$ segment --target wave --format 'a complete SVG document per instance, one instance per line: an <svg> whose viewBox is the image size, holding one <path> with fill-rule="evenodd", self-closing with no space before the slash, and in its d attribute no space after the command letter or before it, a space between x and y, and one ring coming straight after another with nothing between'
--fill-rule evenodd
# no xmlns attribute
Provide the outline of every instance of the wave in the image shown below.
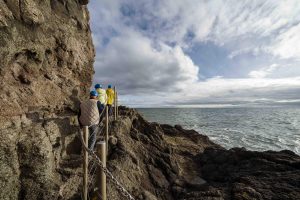
<svg viewBox="0 0 300 200"><path fill-rule="evenodd" d="M220 109L190 109L179 108L175 109L146 109L141 111L149 121L156 121L161 123L174 124L180 124L189 129L193 129L203 134L207 135L215 142L227 148L238 147L245 147L250 150L256 150L260 151L269 150L275 150L277 151L287 149L299 153L300 149L300 125L299 121L300 117L300 108L296 108L290 109L286 108L268 108L264 109L256 108L230 109L232 108Z"/></svg>

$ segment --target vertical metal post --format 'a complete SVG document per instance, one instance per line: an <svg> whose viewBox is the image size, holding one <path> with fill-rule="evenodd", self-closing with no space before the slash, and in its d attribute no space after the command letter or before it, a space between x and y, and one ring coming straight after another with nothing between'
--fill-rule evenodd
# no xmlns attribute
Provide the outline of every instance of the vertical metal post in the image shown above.
<svg viewBox="0 0 300 200"><path fill-rule="evenodd" d="M116 87L114 87L114 120L118 119L117 118L117 114L116 101L116 94L117 96L116 91Z"/></svg>
<svg viewBox="0 0 300 200"><path fill-rule="evenodd" d="M83 199L86 200L87 200L88 190L88 158L88 153L83 146ZM89 133L88 126L84 126L83 129L83 136L84 142L88 148L88 143Z"/></svg>
<svg viewBox="0 0 300 200"><path fill-rule="evenodd" d="M119 116L118 103L119 103L118 100L118 92L116 92L116 110L117 120Z"/></svg>
<svg viewBox="0 0 300 200"><path fill-rule="evenodd" d="M108 152L108 138L109 124L109 115L108 111L109 107L107 105L106 107L106 118L105 123L106 121L106 127L105 125L106 128L105 141L107 145L106 146L106 152Z"/></svg>
<svg viewBox="0 0 300 200"><path fill-rule="evenodd" d="M100 189L101 199L102 200L107 200L106 189L106 176L102 168L99 168L98 173L98 185ZM106 167L106 146L107 146L105 142L103 141L97 143L97 152L98 156L102 162L104 167Z"/></svg>

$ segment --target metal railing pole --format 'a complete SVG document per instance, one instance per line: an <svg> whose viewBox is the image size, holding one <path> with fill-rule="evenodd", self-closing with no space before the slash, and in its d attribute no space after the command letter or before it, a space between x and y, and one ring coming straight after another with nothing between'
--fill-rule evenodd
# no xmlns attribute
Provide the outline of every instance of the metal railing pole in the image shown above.
<svg viewBox="0 0 300 200"><path fill-rule="evenodd" d="M117 93L116 95L117 91L116 93L116 87L114 87L114 120L118 119L117 118L117 114L116 101L116 97Z"/></svg>
<svg viewBox="0 0 300 200"><path fill-rule="evenodd" d="M83 146L83 199L86 200L87 200L88 194L88 162L88 153ZM83 136L84 142L88 147L88 143L89 133L88 126L84 126L83 129Z"/></svg>
<svg viewBox="0 0 300 200"><path fill-rule="evenodd" d="M108 112L109 107L107 105L106 107L106 118L105 123L106 121L105 129L106 127L105 136L105 141L107 145L106 146L106 152L108 152L108 139L109 125L109 110Z"/></svg>
<svg viewBox="0 0 300 200"><path fill-rule="evenodd" d="M102 168L99 168L98 173L98 179L99 177L98 185L100 188L101 200L107 200L106 189L106 176ZM103 141L97 143L97 154L100 159L102 162L104 167L106 167L106 146L107 146L105 142Z"/></svg>
<svg viewBox="0 0 300 200"><path fill-rule="evenodd" d="M118 100L118 92L116 92L116 115L118 120L119 115L118 104L119 103Z"/></svg>

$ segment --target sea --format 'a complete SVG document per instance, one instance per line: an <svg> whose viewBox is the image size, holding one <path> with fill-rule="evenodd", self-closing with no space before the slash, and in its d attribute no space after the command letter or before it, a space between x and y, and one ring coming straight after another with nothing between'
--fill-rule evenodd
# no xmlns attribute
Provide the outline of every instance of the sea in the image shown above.
<svg viewBox="0 0 300 200"><path fill-rule="evenodd" d="M149 121L173 125L179 124L180 125L187 129L193 129L197 131L201 134L207 135L213 141L228 149L235 147L244 147L249 150L260 151L273 150L278 151L288 149L300 155L300 106L279 106L277 107L241 107L209 108L138 108L137 110Z"/></svg>

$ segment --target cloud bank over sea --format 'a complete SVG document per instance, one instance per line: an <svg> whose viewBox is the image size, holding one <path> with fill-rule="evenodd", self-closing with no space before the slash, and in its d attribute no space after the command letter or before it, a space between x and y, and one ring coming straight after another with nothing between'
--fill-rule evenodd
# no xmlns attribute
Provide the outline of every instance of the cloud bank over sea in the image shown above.
<svg viewBox="0 0 300 200"><path fill-rule="evenodd" d="M247 0L243 1L233 0L224 1L218 0L171 0L143 0L139 1L127 0L103 0L101 1L92 1L89 5L93 38L96 49L96 55L94 83L116 84L121 95L121 103L131 106L192 106L206 104L232 104L271 103L298 104L300 99L300 4L298 0L277 1Z"/></svg>

